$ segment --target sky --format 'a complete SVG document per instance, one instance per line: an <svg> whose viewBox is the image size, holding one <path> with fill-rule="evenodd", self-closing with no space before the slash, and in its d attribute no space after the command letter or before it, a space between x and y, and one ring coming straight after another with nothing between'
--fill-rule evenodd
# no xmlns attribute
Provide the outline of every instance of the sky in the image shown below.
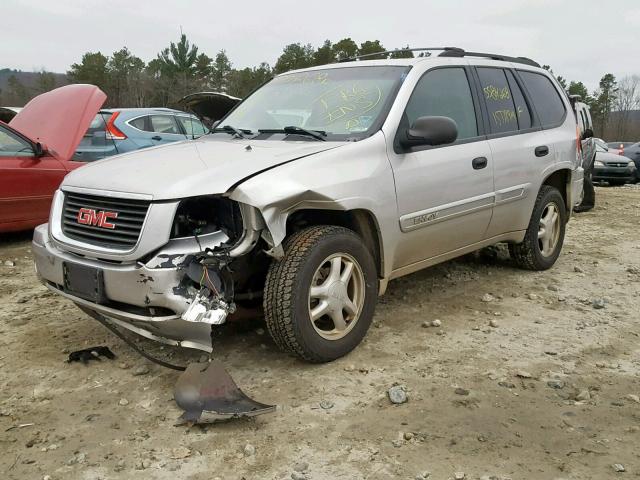
<svg viewBox="0 0 640 480"><path fill-rule="evenodd" d="M0 0L0 16L3 26L0 44L0 68L65 72L88 51L100 51L107 56L124 46L145 61L153 60L159 51L178 39L181 29L200 50L212 57L224 48L236 68L256 65L264 60L273 65L285 45L298 42L320 46L326 38L334 41L351 36L357 43L378 38L386 48L456 46L469 50L525 56L552 67L554 72L570 80L581 80L593 91L604 73L612 72L617 78L640 73L640 0L471 0L411 1L304 0L293 1L271 0L244 0L240 2L197 0L137 0Z"/></svg>

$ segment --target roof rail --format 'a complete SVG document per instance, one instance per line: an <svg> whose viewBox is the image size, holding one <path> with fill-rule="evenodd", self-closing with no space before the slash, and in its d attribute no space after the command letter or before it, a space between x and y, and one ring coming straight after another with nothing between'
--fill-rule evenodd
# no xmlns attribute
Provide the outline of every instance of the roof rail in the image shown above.
<svg viewBox="0 0 640 480"><path fill-rule="evenodd" d="M462 49L452 49L443 52L438 56L445 57L463 57L468 56L488 58L495 60L524 64L540 68L541 66L535 61L525 57L513 57L497 54L466 51Z"/></svg>
<svg viewBox="0 0 640 480"><path fill-rule="evenodd" d="M343 59L339 60L339 63L353 61L367 58L371 57L375 57L383 55L387 56L391 55L395 53L406 52L440 51L446 52L449 51L464 51L456 47L424 47L422 48L405 48L393 50L372 53L350 57Z"/></svg>
<svg viewBox="0 0 640 480"><path fill-rule="evenodd" d="M465 51L464 49L456 47L426 47L424 48L406 48L373 53L351 57L339 60L339 62L346 62L364 59L383 55L387 57L395 53L408 52L441 51L439 57L463 57L468 56L489 58L495 60L524 64L540 68L540 64L526 57L513 57L497 54Z"/></svg>

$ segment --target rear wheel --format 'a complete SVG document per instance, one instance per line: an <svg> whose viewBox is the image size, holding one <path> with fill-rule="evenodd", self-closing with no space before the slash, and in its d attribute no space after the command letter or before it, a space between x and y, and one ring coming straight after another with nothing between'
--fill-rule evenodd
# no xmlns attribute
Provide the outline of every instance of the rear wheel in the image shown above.
<svg viewBox="0 0 640 480"><path fill-rule="evenodd" d="M609 182L608 182L610 186L621 186L625 184L626 182L623 180L609 180Z"/></svg>
<svg viewBox="0 0 640 480"><path fill-rule="evenodd" d="M562 196L556 188L544 184L540 190L536 200L529 225L522 243L509 245L510 255L519 267L531 270L546 270L553 266L561 251L564 239L566 224L566 207Z"/></svg>
<svg viewBox="0 0 640 480"><path fill-rule="evenodd" d="M347 354L359 344L371 324L377 296L377 276L374 262L371 254L357 235L346 228L333 226L316 226L300 231L284 242L285 256L281 261L274 260L268 272L264 292L264 304L265 318L269 332L280 348L311 362L328 362Z"/></svg>

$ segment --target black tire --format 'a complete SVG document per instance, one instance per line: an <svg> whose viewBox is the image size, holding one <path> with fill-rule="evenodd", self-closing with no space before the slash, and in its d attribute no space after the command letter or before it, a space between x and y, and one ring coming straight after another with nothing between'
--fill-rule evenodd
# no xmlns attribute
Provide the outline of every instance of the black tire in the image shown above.
<svg viewBox="0 0 640 480"><path fill-rule="evenodd" d="M285 257L280 260L274 260L268 270L264 291L263 303L266 323L269 333L280 348L307 361L315 363L329 362L345 355L355 348L362 340L370 326L374 313L378 290L377 275L373 258L361 239L352 231L342 227L332 226L313 226L305 229L294 234L284 242ZM313 277L317 270L329 256L337 253L346 254L356 261L362 274L364 298L356 322L344 337L337 339L326 339L316 331L309 312L309 294Z"/></svg>
<svg viewBox="0 0 640 480"><path fill-rule="evenodd" d="M512 258L518 267L529 270L545 270L551 268L556 261L561 251L564 239L566 226L567 214L564 200L561 194L556 188L547 185L543 185L538 193L530 221L523 242L518 244L509 244L509 251ZM558 239L552 254L547 256L543 255L538 238L538 234L541 218L546 209L551 204L556 204L560 218L559 233Z"/></svg>
<svg viewBox="0 0 640 480"><path fill-rule="evenodd" d="M609 180L608 182L611 187L617 186L621 186L625 184L626 182L623 180Z"/></svg>

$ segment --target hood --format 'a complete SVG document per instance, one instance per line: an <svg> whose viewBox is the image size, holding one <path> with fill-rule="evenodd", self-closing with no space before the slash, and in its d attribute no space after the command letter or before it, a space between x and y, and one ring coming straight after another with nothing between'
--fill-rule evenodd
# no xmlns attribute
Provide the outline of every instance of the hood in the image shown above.
<svg viewBox="0 0 640 480"><path fill-rule="evenodd" d="M290 161L342 146L347 142L280 141L232 139L219 134L205 136L197 140L175 143L163 146L149 148L119 155L85 165L66 176L61 189L69 186L83 188L150 195L155 200L167 200L194 196L224 193L245 178Z"/></svg>
<svg viewBox="0 0 640 480"><path fill-rule="evenodd" d="M609 152L596 152L595 159L602 162L626 163L630 160L624 155L620 155L617 153L613 153Z"/></svg>
<svg viewBox="0 0 640 480"><path fill-rule="evenodd" d="M236 105L241 101L241 99L218 92L200 92L188 95L179 100L176 105L179 109L192 113L198 117L207 127L212 128L213 123L221 119Z"/></svg>
<svg viewBox="0 0 640 480"><path fill-rule="evenodd" d="M83 84L75 84L58 88L35 97L9 122L10 126L35 142L39 142L44 145L51 154L60 160L69 160L72 156L93 119L107 98L105 94L96 86Z"/></svg>

